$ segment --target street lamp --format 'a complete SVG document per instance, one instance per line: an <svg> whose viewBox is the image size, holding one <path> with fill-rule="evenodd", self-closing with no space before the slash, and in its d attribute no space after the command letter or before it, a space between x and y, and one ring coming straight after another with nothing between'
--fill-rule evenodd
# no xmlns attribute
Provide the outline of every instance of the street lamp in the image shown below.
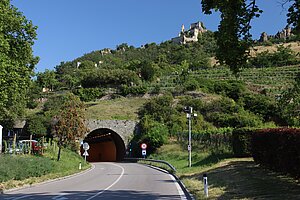
<svg viewBox="0 0 300 200"><path fill-rule="evenodd" d="M191 167L191 151L192 147L191 140L192 140L191 135L191 121L193 117L197 117L197 114L195 113L193 113L193 108L191 107L185 107L184 110L187 114L188 124L189 135L188 138L188 146L189 162L189 167Z"/></svg>

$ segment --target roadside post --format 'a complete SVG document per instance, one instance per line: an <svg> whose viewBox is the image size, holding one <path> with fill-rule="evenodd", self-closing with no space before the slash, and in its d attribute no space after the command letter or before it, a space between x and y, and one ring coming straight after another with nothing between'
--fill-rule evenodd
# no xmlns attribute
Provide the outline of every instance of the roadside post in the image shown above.
<svg viewBox="0 0 300 200"><path fill-rule="evenodd" d="M2 148L3 150L2 146L3 148L2 141L2 130L3 128L0 124L0 154L2 154Z"/></svg>
<svg viewBox="0 0 300 200"><path fill-rule="evenodd" d="M85 160L86 162L86 157L89 156L88 152L87 152L89 149L90 148L88 143L86 142L84 143L83 144L83 148L85 151L84 150L83 156L85 156Z"/></svg>
<svg viewBox="0 0 300 200"><path fill-rule="evenodd" d="M204 193L205 197L208 197L208 185L207 174L203 174L203 179L204 189Z"/></svg>
<svg viewBox="0 0 300 200"><path fill-rule="evenodd" d="M147 154L146 151L147 147L147 144L146 143L142 143L141 146L142 151L142 155L144 158L144 160Z"/></svg>

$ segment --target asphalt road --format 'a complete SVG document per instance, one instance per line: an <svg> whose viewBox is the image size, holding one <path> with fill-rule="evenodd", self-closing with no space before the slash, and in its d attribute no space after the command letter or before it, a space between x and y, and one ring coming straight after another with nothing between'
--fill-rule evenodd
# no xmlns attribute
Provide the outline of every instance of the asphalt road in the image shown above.
<svg viewBox="0 0 300 200"><path fill-rule="evenodd" d="M179 199L186 199L184 194L179 185L171 175L144 165L133 163L94 163L92 169L84 173L65 179L36 185L31 187L4 193L0 195L0 200L30 200L34 199L71 200L120 199L138 199L142 200L163 199L170 199L174 200Z"/></svg>

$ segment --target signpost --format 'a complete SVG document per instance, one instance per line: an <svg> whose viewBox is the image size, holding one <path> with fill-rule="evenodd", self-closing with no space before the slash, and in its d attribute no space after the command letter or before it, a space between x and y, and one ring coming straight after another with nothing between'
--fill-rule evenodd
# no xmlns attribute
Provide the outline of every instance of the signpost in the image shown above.
<svg viewBox="0 0 300 200"><path fill-rule="evenodd" d="M84 143L83 144L83 148L85 151L83 154L84 157L85 155L85 160L86 162L86 157L89 156L88 152L86 151L88 151L90 147L88 143L86 142Z"/></svg>
<svg viewBox="0 0 300 200"><path fill-rule="evenodd" d="M145 158L147 154L146 153L147 144L146 143L142 143L141 145L142 151L142 156Z"/></svg>

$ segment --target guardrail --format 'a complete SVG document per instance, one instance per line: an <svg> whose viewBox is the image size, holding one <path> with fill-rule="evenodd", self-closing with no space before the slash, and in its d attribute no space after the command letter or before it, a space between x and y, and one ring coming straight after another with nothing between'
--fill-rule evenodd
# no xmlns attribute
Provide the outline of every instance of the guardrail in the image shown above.
<svg viewBox="0 0 300 200"><path fill-rule="evenodd" d="M171 173L175 173L176 172L176 168L169 163L163 160L148 159L140 158L124 158L125 161L133 161L137 162L138 161L142 161L158 163L167 165L171 170Z"/></svg>

